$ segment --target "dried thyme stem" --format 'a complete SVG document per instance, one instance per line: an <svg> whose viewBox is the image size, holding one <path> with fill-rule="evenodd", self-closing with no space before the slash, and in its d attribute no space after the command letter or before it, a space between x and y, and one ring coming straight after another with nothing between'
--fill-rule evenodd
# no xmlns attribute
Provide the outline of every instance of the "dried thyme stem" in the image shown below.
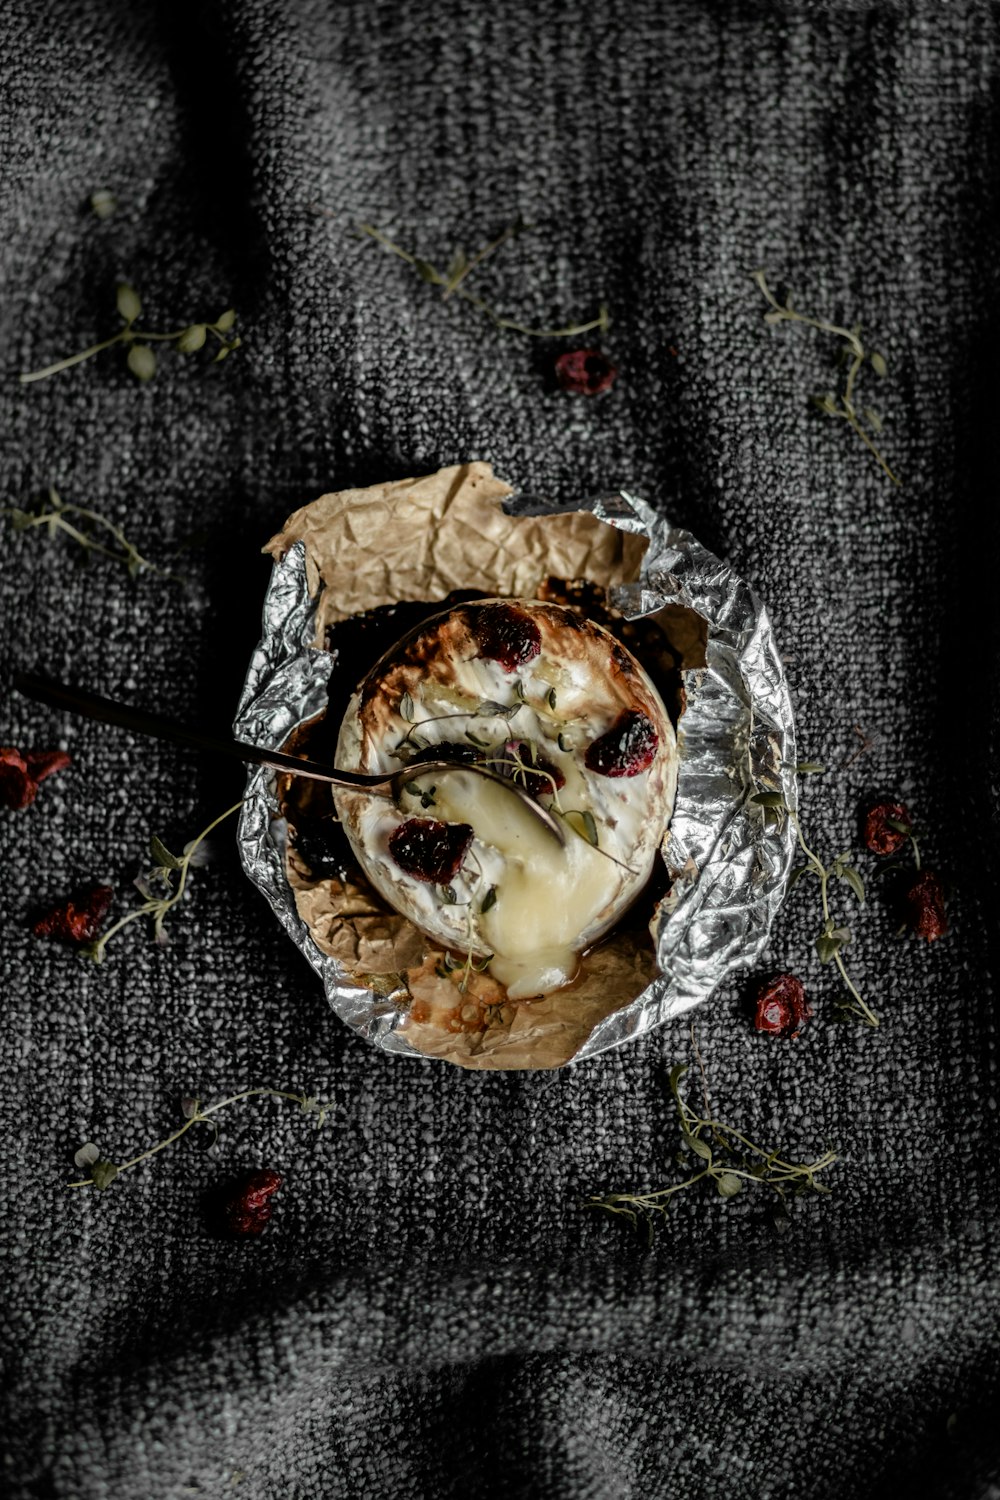
<svg viewBox="0 0 1000 1500"><path fill-rule="evenodd" d="M159 935L168 912L181 900L184 894L193 857L203 842L214 829L243 806L242 799L213 820L191 843L183 855L178 858L176 866L179 870L179 881L176 889L164 897L147 901L143 906L128 912L92 943L81 949L81 955L99 963L103 962L104 951L111 938L131 923L146 917L153 919L155 933Z"/></svg>
<svg viewBox="0 0 1000 1500"><path fill-rule="evenodd" d="M779 303L767 282L764 270L757 270L752 278L773 310L765 315L765 322L774 325L783 322L796 322L843 340L843 348L852 357L843 392L815 396L811 399L824 413L845 420L872 454L879 466L894 485L901 488L901 481L889 466L881 452L859 419L854 400L855 382L867 359L880 377L886 374L885 358L877 353L869 354L861 341L859 324L850 329L825 320L812 318L799 312L792 306L791 297L787 296L784 304ZM866 410L866 415L878 431L882 423L875 413Z"/></svg>
<svg viewBox="0 0 1000 1500"><path fill-rule="evenodd" d="M108 1182L125 1171L132 1169L172 1145L197 1124L207 1122L215 1115L231 1105L252 1097L268 1097L286 1099L299 1104L304 1110L318 1114L317 1129L322 1128L327 1112L326 1106L319 1106L316 1100L293 1092L269 1087L253 1087L228 1097L204 1109L197 1100L193 1101L192 1113L182 1126L158 1143L123 1163L97 1162L108 1170ZM69 1182L67 1187L76 1188L108 1185L91 1177ZM85 1148L95 1152L95 1147Z"/></svg>
<svg viewBox="0 0 1000 1500"><path fill-rule="evenodd" d="M811 867L819 879L822 909L825 927L832 925L828 896L829 871L819 858L806 844L797 812L789 808L788 810L794 826L799 844ZM836 966L848 990L854 999L862 1016L871 1027L878 1028L880 1024L879 1019L864 1000L849 977L839 949L833 955Z"/></svg>
<svg viewBox="0 0 1000 1500"><path fill-rule="evenodd" d="M552 329L531 327L500 315L482 299L469 292L462 283L471 270L515 233L515 228L510 228L480 252L454 276L449 276L424 258L406 250L374 226L367 223L359 223L358 228L399 258L416 269L421 277L430 284L441 287L445 298L453 294L486 315L497 327L539 338L556 338L573 337L595 329L606 330L609 324L607 308L602 305L598 317L585 323Z"/></svg>

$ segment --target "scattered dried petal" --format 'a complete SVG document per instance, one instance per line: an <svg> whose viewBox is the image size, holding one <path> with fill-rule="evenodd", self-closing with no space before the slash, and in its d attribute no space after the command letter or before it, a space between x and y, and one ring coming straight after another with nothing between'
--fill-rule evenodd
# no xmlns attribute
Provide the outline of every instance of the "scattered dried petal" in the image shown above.
<svg viewBox="0 0 1000 1500"><path fill-rule="evenodd" d="M34 935L51 937L73 944L80 945L92 942L98 935L105 921L114 893L112 886L101 885L82 888L66 901L55 907L36 921L33 927Z"/></svg>
<svg viewBox="0 0 1000 1500"><path fill-rule="evenodd" d="M34 751L22 752L13 747L1 747L0 752L0 804L14 810L23 810L34 802L39 784L49 776L71 765L71 759L65 752L59 751L38 752Z"/></svg>
<svg viewBox="0 0 1000 1500"><path fill-rule="evenodd" d="M260 1169L248 1175L243 1184L242 1193L243 1200L247 1207L253 1208L263 1206L265 1202L282 1184L282 1178L278 1173L270 1169Z"/></svg>
<svg viewBox="0 0 1000 1500"><path fill-rule="evenodd" d="M593 348L565 352L556 358L554 368L557 381L562 389L575 394L596 395L610 388L617 376L617 367L600 351Z"/></svg>
<svg viewBox="0 0 1000 1500"><path fill-rule="evenodd" d="M29 772L35 782L39 784L52 774L67 768L71 765L71 757L64 751L32 752L28 751L23 755Z"/></svg>
<svg viewBox="0 0 1000 1500"><path fill-rule="evenodd" d="M884 801L872 806L866 814L864 822L864 841L870 851L881 856L894 854L906 841L910 834L892 824L905 825L907 829L912 828L912 819L904 804Z"/></svg>
<svg viewBox="0 0 1000 1500"><path fill-rule="evenodd" d="M940 877L933 871L925 869L918 874L905 892L904 901L909 925L916 936L932 942L945 935L948 930L943 887Z"/></svg>
<svg viewBox="0 0 1000 1500"><path fill-rule="evenodd" d="M256 1235L261 1233L270 1219L273 1207L268 1200L282 1184L282 1177L273 1170L263 1169L248 1174L232 1187L225 1199L222 1211L223 1227L232 1235Z"/></svg>
<svg viewBox="0 0 1000 1500"><path fill-rule="evenodd" d="M26 761L14 747L2 747L0 751L0 804L13 810L22 810L33 803L37 790L37 784L28 769Z"/></svg>
<svg viewBox="0 0 1000 1500"><path fill-rule="evenodd" d="M759 991L756 999L755 1026L758 1031L790 1039L797 1038L803 1022L813 1014L806 1000L803 985L795 976L784 974L766 982Z"/></svg>

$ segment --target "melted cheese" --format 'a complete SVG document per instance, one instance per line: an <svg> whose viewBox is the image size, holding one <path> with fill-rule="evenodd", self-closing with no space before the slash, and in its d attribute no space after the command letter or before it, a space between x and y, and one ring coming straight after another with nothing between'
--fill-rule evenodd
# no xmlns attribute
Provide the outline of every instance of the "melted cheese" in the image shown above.
<svg viewBox="0 0 1000 1500"><path fill-rule="evenodd" d="M503 866L494 886L495 900L486 912L480 911L474 921L480 940L492 954L489 970L507 988L511 999L524 998L570 982L579 963L575 943L609 900L609 891L621 883L615 865L567 826L565 846L560 846L514 792L475 774L455 772L438 779L435 814L444 820L472 824L476 838L474 847L487 846L499 856ZM479 907L487 892L479 894Z"/></svg>

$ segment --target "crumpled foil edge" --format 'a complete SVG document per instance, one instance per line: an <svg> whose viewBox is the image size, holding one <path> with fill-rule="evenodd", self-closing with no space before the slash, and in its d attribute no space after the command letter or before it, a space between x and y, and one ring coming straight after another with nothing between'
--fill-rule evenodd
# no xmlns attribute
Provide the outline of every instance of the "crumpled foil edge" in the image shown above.
<svg viewBox="0 0 1000 1500"><path fill-rule="evenodd" d="M612 603L634 619L672 604L694 609L708 624L706 666L684 672L687 706L679 726L680 764L674 812L664 853L675 880L670 900L661 907L655 930L658 976L632 1003L602 1019L570 1061L575 1063L616 1047L705 1002L728 973L756 962L781 904L796 845L793 821L751 802L755 792L780 792L788 809L797 810L795 729L787 682L767 612L753 590L688 532L670 525L643 500L624 491L569 507L515 495L504 506L514 514L589 510L606 523L649 537L640 580L612 591ZM307 587L304 544L298 542L273 569L263 608L262 638L251 659L234 726L237 738L278 749L296 727L324 711L333 657L313 646L315 602ZM341 1020L382 1050L427 1060L398 1029L404 1015L396 1004L352 982L338 962L320 951L298 914L286 873L287 827L278 810L275 773L257 767L250 771L237 835L243 867L323 982L330 1004Z"/></svg>

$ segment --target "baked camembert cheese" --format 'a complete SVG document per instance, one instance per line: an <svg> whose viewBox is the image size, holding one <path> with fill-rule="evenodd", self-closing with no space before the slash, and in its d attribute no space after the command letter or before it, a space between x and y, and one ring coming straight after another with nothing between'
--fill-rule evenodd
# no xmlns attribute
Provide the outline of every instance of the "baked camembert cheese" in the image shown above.
<svg viewBox="0 0 1000 1500"><path fill-rule="evenodd" d="M676 785L677 757L674 729L658 693L640 664L605 628L560 605L495 598L461 605L424 623L383 656L354 694L341 725L336 764L346 769L388 774L407 764L435 759L475 761L519 785L564 821L565 841L561 847L517 795L499 782L461 770L417 778L402 788L397 804L383 796L340 790L334 794L338 812L364 874L390 904L446 949L491 974L515 1001L545 994L573 981L582 954L615 923L645 884L669 822Z"/></svg>

